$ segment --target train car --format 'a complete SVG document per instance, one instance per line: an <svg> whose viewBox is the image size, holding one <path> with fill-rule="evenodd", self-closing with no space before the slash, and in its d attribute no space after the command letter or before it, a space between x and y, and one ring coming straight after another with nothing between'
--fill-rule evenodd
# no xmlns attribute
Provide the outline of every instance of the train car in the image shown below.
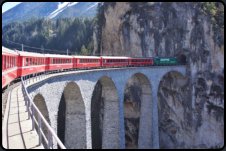
<svg viewBox="0 0 226 151"><path fill-rule="evenodd" d="M19 56L17 52L6 48L2 46L2 88L3 88L9 84L11 82L18 77L18 58Z"/></svg>
<svg viewBox="0 0 226 151"><path fill-rule="evenodd" d="M131 58L127 57L115 57L111 56L113 57L107 56L103 56L101 57L102 59L102 67L111 67L124 66L128 66L129 64L129 59Z"/></svg>
<svg viewBox="0 0 226 151"><path fill-rule="evenodd" d="M154 64L157 65L174 65L178 64L177 58L175 57L154 57Z"/></svg>
<svg viewBox="0 0 226 151"><path fill-rule="evenodd" d="M19 55L18 70L19 77L20 76L22 76L46 71L47 67L46 66L46 59L45 55L38 53L29 52L21 51L17 51Z"/></svg>
<svg viewBox="0 0 226 151"><path fill-rule="evenodd" d="M130 57L130 66L140 66L153 65L154 63L154 58L148 58L134 57Z"/></svg>
<svg viewBox="0 0 226 151"><path fill-rule="evenodd" d="M47 69L48 71L55 70L59 70L70 69L74 68L75 61L74 57L65 55L61 55L49 54L45 54L45 56L47 59Z"/></svg>
<svg viewBox="0 0 226 151"><path fill-rule="evenodd" d="M101 67L101 57L91 56L73 56L75 59L75 68L88 68Z"/></svg>

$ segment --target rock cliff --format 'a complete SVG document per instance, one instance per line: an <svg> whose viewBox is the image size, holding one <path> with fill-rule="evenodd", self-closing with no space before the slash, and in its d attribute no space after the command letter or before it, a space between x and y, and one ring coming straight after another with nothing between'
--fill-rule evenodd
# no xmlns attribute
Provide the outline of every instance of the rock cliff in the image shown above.
<svg viewBox="0 0 226 151"><path fill-rule="evenodd" d="M176 3L160 2L145 2L135 7L128 2L113 2L104 5L105 24L98 29L103 31L99 49L97 39L94 34L94 52L100 52L101 55L112 56L148 57L161 56L175 56L182 61L186 60L187 64L187 73L186 77L188 82L178 85L177 79L174 73L169 73L163 77L159 86L158 98L159 110L159 128L160 148L209 148L222 147L224 143L224 29L215 29L213 22L195 3L191 2ZM139 103L133 103L138 101L139 93L133 93L133 88L140 88L135 83L129 82L125 91L125 106L129 108L132 102L134 110L139 111ZM136 131L139 127L137 127L135 122L131 123L133 118L125 116L126 148L137 148L136 132L132 133L127 126L132 125ZM139 120L138 113L134 115L134 121ZM98 28L96 28L95 33L97 33Z"/></svg>

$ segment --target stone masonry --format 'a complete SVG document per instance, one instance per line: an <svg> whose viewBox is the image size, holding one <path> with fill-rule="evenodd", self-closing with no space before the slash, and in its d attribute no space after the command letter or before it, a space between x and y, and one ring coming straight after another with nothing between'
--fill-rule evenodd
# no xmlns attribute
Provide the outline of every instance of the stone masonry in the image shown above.
<svg viewBox="0 0 226 151"><path fill-rule="evenodd" d="M61 74L51 77L32 85L28 86L27 89L31 99L33 100L36 95L40 94L45 99L51 125L51 126L57 135L57 119L59 106L62 94L68 97L68 100L73 99L71 95L66 95L71 89L67 87L74 87L75 104L79 105L79 110L76 106L73 113L77 112L81 115L75 115L75 119L79 118L79 121L77 125L69 120L70 124L75 125L75 128L70 128L69 136L65 136L65 142L70 140L70 139L78 142L77 146L72 146L69 148L92 148L91 129L91 101L94 89L97 82L100 81L103 86L104 100L104 118L103 125L102 148L116 148L125 149L124 110L123 104L125 87L127 82L131 76L136 75L140 82L142 87L142 95L141 110L140 127L138 143L138 148L159 148L158 112L158 104L157 95L159 84L164 75L172 71L179 76L185 77L186 73L186 66L166 66L162 67L156 66L152 67L141 67L112 69L104 69L79 71ZM53 140L53 147L57 148L56 140ZM66 131L64 135L68 135ZM82 137L80 138L73 138L74 137ZM85 121L83 120L85 116ZM67 119L66 124L67 126Z"/></svg>

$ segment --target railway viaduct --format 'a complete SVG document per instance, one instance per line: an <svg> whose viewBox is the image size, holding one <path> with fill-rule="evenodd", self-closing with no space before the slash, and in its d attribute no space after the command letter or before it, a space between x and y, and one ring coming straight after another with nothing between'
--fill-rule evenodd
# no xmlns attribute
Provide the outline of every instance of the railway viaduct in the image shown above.
<svg viewBox="0 0 226 151"><path fill-rule="evenodd" d="M115 68L106 69L84 70L60 73L33 84L26 86L31 99L34 101L57 135L57 130L58 122L57 124L59 106L61 99L63 93L64 95L66 104L65 121L65 142L64 144L66 148L92 148L91 117L91 102L95 86L98 81L101 82L102 88L102 96L104 99L104 109L102 141L102 148L118 148L125 149L124 111L124 103L123 105L125 87L128 80L133 76L137 77L141 85L142 90L141 101L139 131L138 142L138 148L159 148L158 117L158 100L157 96L159 84L164 75L170 72L176 77L178 88L185 84L186 80L186 66L154 66L152 67ZM53 148L57 148L57 144L53 139Z"/></svg>

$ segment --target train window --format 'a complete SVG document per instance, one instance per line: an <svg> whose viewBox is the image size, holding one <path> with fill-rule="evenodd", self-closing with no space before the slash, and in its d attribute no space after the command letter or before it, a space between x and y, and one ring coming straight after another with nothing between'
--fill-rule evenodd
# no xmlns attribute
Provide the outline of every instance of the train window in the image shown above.
<svg viewBox="0 0 226 151"><path fill-rule="evenodd" d="M55 59L53 59L53 64L55 64Z"/></svg>
<svg viewBox="0 0 226 151"><path fill-rule="evenodd" d="M28 66L28 58L26 58L26 66Z"/></svg>
<svg viewBox="0 0 226 151"><path fill-rule="evenodd" d="M14 61L13 63L14 57L11 57L11 69L13 66Z"/></svg>
<svg viewBox="0 0 226 151"><path fill-rule="evenodd" d="M8 55L7 64L7 70L9 67L9 57Z"/></svg>
<svg viewBox="0 0 226 151"><path fill-rule="evenodd" d="M147 61L150 62L150 60Z"/></svg>
<svg viewBox="0 0 226 151"><path fill-rule="evenodd" d="M9 64L9 68L11 68L11 55L10 57Z"/></svg>
<svg viewBox="0 0 226 151"><path fill-rule="evenodd" d="M6 56L4 56L4 71L6 67Z"/></svg>

